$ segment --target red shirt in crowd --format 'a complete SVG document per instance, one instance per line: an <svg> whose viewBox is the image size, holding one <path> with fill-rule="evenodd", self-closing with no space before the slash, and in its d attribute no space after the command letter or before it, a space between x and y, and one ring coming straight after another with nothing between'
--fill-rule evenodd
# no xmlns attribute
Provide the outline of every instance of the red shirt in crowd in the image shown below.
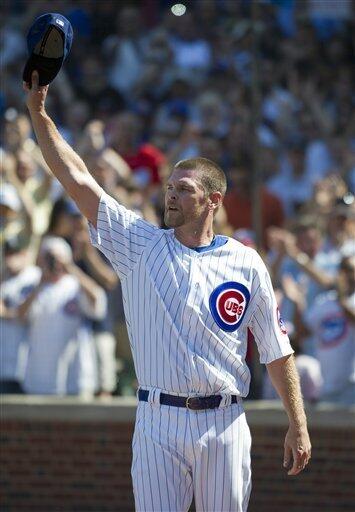
<svg viewBox="0 0 355 512"><path fill-rule="evenodd" d="M227 194L223 202L229 222L234 229L246 228L247 229L252 229L252 199L249 195L233 190ZM261 209L262 215L262 226L263 242L266 246L266 231L268 227L273 226L282 227L284 220L284 214L282 204L280 200L266 189L264 187L261 191L261 197L262 205Z"/></svg>
<svg viewBox="0 0 355 512"><path fill-rule="evenodd" d="M159 168L162 165L166 162L165 156L159 149L154 146L150 144L142 144L138 149L136 153L123 155L122 156L132 170L133 173L144 172L144 171L150 174L150 183L156 184L160 183Z"/></svg>

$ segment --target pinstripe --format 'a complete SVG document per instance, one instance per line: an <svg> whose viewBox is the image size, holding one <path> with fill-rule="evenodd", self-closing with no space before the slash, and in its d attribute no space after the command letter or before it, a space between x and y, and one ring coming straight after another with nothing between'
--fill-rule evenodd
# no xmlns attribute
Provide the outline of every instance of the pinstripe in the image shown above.
<svg viewBox="0 0 355 512"><path fill-rule="evenodd" d="M137 378L140 386L181 395L196 393L203 395L225 393L247 396L250 382L250 373L245 361L247 346L247 327L252 329L261 359L268 362L292 352L287 338L279 328L276 313L276 302L270 278L263 262L256 252L231 239L224 244L205 252L197 252L183 245L175 238L173 230L161 230L118 204L115 200L104 194L98 209L97 229L90 227L92 242L106 255L121 278L124 308ZM151 506L162 511L187 505L190 498L192 468L204 467L205 477L198 476L198 495L201 491L201 506L235 510L246 507L249 483L242 480L248 476L240 463L249 435L239 407L231 407L211 413L196 413L183 410L171 412L170 407L147 406L138 410L132 467L136 504L143 511ZM210 299L218 301L213 291L219 292L229 281L247 289L249 302L235 330L224 331L217 320ZM219 440L214 439L216 425L220 436ZM225 315L232 315L231 309L226 308ZM198 279L200 287L192 287ZM202 448L202 439L208 446Z"/></svg>
<svg viewBox="0 0 355 512"><path fill-rule="evenodd" d="M186 444L187 430L187 426L189 419L187 414L187 418L185 418L184 424L185 428L183 440L183 447L182 452L184 456L186 452ZM185 488L184 495L182 501L183 502L184 502L187 489L186 484L185 486L183 481L182 483L182 473L180 473L180 480L179 491L180 495L182 494L181 491L181 483L183 486L183 491ZM186 476L185 479L186 481Z"/></svg>
<svg viewBox="0 0 355 512"><path fill-rule="evenodd" d="M217 259L216 271L214 280L213 289L216 287L217 278L219 270L220 259L219 255ZM213 389L209 382L209 375L210 371L209 371L206 379L208 383L209 388L208 392L213 393ZM210 350L210 346L209 341L210 343L210 337L208 340L208 358L209 360ZM202 347L204 336L201 336L201 353L202 351ZM206 325L203 330L203 335L206 329Z"/></svg>
<svg viewBox="0 0 355 512"><path fill-rule="evenodd" d="M150 495L152 507L152 511L154 509L153 494L153 490L152 486L151 477L150 471L147 471L148 475L148 479L149 485ZM148 465L148 459L147 440L144 438L145 451L146 459L145 467L149 466ZM144 475L142 472L142 479L144 479Z"/></svg>
<svg viewBox="0 0 355 512"><path fill-rule="evenodd" d="M160 455L163 461L165 478L166 486L166 490L168 506L168 510L171 510L170 499L170 493L168 492L169 486L167 478L166 463L165 451L161 449ZM161 435L161 423L162 415L159 415L159 443L162 447L163 445Z"/></svg>
<svg viewBox="0 0 355 512"><path fill-rule="evenodd" d="M226 510L231 510L232 502L232 497L233 487L232 483L234 482L235 477L234 473L234 469L235 465L234 460L237 460L237 457L234 456L235 438L233 425L231 431L231 461L230 470L231 474L230 489L229 502L229 506ZM228 423L230 425L232 425L233 421L233 407L229 408L230 415L230 419Z"/></svg>
<svg viewBox="0 0 355 512"><path fill-rule="evenodd" d="M186 451L186 446L187 428L187 424L190 423L190 418L188 414L187 413L185 420L185 432L184 436L183 453L185 460L188 460L188 457ZM188 491L188 488L186 484L186 474L185 476L185 485L183 485L183 490L184 492L182 500L182 503L185 503L185 499L187 495Z"/></svg>
<svg viewBox="0 0 355 512"><path fill-rule="evenodd" d="M139 256L142 254L141 253L134 250L130 247L129 243L129 239L126 238L125 235L124 231L120 231L116 230L111 226L110 229L101 229L101 234L102 232L107 233L108 237L105 241L110 241L117 245L121 246L126 249L129 249L129 253L135 255ZM145 248L146 246L143 244L139 244L135 243L133 247L141 247ZM114 249L121 254L123 254L129 259L126 253L127 252L121 252L117 251L117 248ZM119 238L115 238L112 233L117 234L121 237ZM124 240L124 242L121 241L120 238ZM129 260L133 262L136 260Z"/></svg>
<svg viewBox="0 0 355 512"><path fill-rule="evenodd" d="M172 346L171 345L172 342L171 338L171 334L172 328L175 323L175 319L174 318L171 324L170 335L168 339L169 346L168 350L169 354L169 358L167 359L171 360L171 350ZM169 311L171 311L171 306L177 292L177 289L175 289L174 293L171 299L169 306ZM170 374L170 383L171 389L174 389L173 379L173 375L171 371ZM180 391L179 374L180 373L177 373L177 385ZM178 309L176 309L176 311L175 318L178 312Z"/></svg>
<svg viewBox="0 0 355 512"><path fill-rule="evenodd" d="M171 409L168 405L167 408L167 417L168 415L166 434L167 432L167 443L165 444L169 445L170 426L171 418L170 409ZM172 458L172 476L173 486L175 490L175 466ZM178 495L176 491L174 496L171 497L174 498L175 506L175 510L178 510ZM176 446L176 440L175 442L175 448Z"/></svg>
<svg viewBox="0 0 355 512"><path fill-rule="evenodd" d="M178 437L179 417L177 412L177 417L175 423L175 430L174 445L176 448L178 453L178 441L179 435ZM181 458L179 458L179 466L177 474L178 482L179 485L175 484L175 470L174 472L173 479L174 485L174 489L178 489L179 486L179 493L180 491L180 481L179 476L181 473ZM178 500L179 494L177 491L176 493L175 501L176 505L176 510L178 510ZM168 430L169 432L170 422L170 410L169 412L169 421Z"/></svg>
<svg viewBox="0 0 355 512"><path fill-rule="evenodd" d="M141 358L141 367L140 372L145 375L145 351L146 337L140 333L145 333L145 323L146 317L144 316L141 323L139 321L136 326L137 332L136 340L137 338L137 344L144 346L142 350L140 350ZM142 280L142 258L138 264L135 274L137 277L137 283L136 285L138 289ZM137 310L140 311L140 305L143 294L143 302L146 294L136 293L137 301ZM145 309L143 306L143 312Z"/></svg>
<svg viewBox="0 0 355 512"><path fill-rule="evenodd" d="M238 448L237 457L238 462L239 460L239 465L240 471L238 471L237 476L238 480L237 481L237 488L242 489L244 481L242 473L243 468L242 467L243 448L244 444L244 429L240 428L238 428L237 435L238 442L237 443L237 450Z"/></svg>
<svg viewBox="0 0 355 512"><path fill-rule="evenodd" d="M140 417L137 417L135 429L135 434L137 434L133 437L132 450L133 454L132 467L132 472L133 470L134 472L137 461L137 450L135 450L135 447L137 442L137 438L139 430L140 424ZM137 413L138 415L138 410Z"/></svg>
<svg viewBox="0 0 355 512"><path fill-rule="evenodd" d="M219 458L218 453L218 441L215 441L215 452L214 461L215 461L214 468L214 477L215 475L214 481L213 500L214 505L213 506L213 510L216 510L216 506L217 486L217 466ZM215 409L214 411L215 419L214 423L216 426L217 422L216 415L217 414Z"/></svg>
<svg viewBox="0 0 355 512"><path fill-rule="evenodd" d="M203 445L202 441L203 435L202 425L202 421L198 421L197 417L196 420L196 425L197 437L198 441L196 445L201 446L200 453L200 458L202 458L203 450ZM197 487L200 483L201 495L201 500L202 510L205 510L205 507L203 503L203 489L204 491L203 483L205 483L200 477L195 484L196 486L196 490L197 492ZM206 415L206 411L203 412L202 411L200 416L204 415L205 419L207 425ZM207 479L207 474L206 477Z"/></svg>
<svg viewBox="0 0 355 512"><path fill-rule="evenodd" d="M185 497L188 497L190 493L192 485L193 485L193 482L191 478L188 488L186 485L186 492L182 503L186 504L185 505L184 509L185 508L189 508L190 507L190 503L185 503Z"/></svg>
<svg viewBox="0 0 355 512"><path fill-rule="evenodd" d="M164 316L161 323L162 323L161 332L161 338L164 339L164 335L165 331L164 326L165 328L165 321L168 315L164 315ZM165 366L163 363L163 379L164 389L168 389L168 386L166 385L165 374ZM165 279L169 274L168 270L166 270L166 272L162 281L160 284L160 288L163 288L163 284L165 280ZM166 296L168 292L169 288L167 286L166 289L164 296L162 297L162 301L165 303ZM164 352L165 354L166 350L170 353L170 342L168 348L169 349L166 349L166 345L164 342L163 347ZM171 371L170 374L171 376Z"/></svg>
<svg viewBox="0 0 355 512"><path fill-rule="evenodd" d="M193 352L196 353L196 344L198 337L198 332L196 328L194 339L193 342ZM201 379L199 369L199 365L196 366L197 372L197 380L200 384L203 380L203 375ZM214 253L210 253L209 256L209 261L208 266L206 262L206 267L207 265L209 270L211 262ZM191 314L189 322L189 326L188 337L190 336L191 324L192 315ZM203 295L201 298L200 296L200 304L199 309L202 310L203 299ZM197 288L196 290L195 297L197 296ZM200 386L197 391L200 392ZM199 274L201 271L201 265L200 270Z"/></svg>
<svg viewBox="0 0 355 512"><path fill-rule="evenodd" d="M155 466L155 470L157 478L156 477L155 482L158 488L159 499L160 503L160 509L158 510L163 510L163 503L161 494L160 481L158 477L158 466L156 448L156 444L152 442L153 447L154 457ZM151 438L153 439L153 421L152 417L150 422L151 426ZM159 456L161 455L161 451L159 451Z"/></svg>
<svg viewBox="0 0 355 512"><path fill-rule="evenodd" d="M224 495L225 475L225 467L227 458L226 449L226 436L225 432L226 428L225 421L225 416L226 412L224 410L223 412L222 420L223 422L223 431L222 435L223 441L223 467L222 476L221 483L222 481L221 504L221 511L226 510L224 506Z"/></svg>
<svg viewBox="0 0 355 512"><path fill-rule="evenodd" d="M231 254L228 254L227 259L226 266L225 264L225 269L223 277L223 281L227 281L228 279L227 273L228 265L228 260L231 256ZM217 382L217 377L216 377L212 387L214 391L215 388L219 389L218 388L218 386L216 386ZM214 357L213 366L215 366L216 362L216 348L214 351ZM219 260L221 256L222 255L219 255Z"/></svg>
<svg viewBox="0 0 355 512"><path fill-rule="evenodd" d="M152 356L154 348L156 352L156 350L157 344L153 344L150 349L149 352L149 378L147 379L147 383L150 387L151 386L153 381L152 375L153 375L152 371L153 369L153 359L155 365L155 358L154 360ZM147 327L147 332L149 332L149 340L153 339L152 332L152 314L148 315L149 329ZM149 290L149 308L153 307L152 306L152 288L150 285Z"/></svg>
<svg viewBox="0 0 355 512"><path fill-rule="evenodd" d="M140 504L141 509L143 510L145 501L144 480L142 477L144 473L143 468L143 462L141 440L141 434L140 431L138 436L139 442L139 455L141 467L141 478L138 478L138 482L139 480L141 488L139 493L139 498L142 498L142 504Z"/></svg>

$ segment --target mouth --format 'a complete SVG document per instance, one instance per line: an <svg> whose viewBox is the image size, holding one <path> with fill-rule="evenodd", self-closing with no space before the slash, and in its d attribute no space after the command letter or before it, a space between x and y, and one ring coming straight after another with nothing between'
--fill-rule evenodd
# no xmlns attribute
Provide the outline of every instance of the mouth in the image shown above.
<svg viewBox="0 0 355 512"><path fill-rule="evenodd" d="M171 206L167 208L167 211L174 211L172 212L176 211L174 212L178 211L178 209L174 207Z"/></svg>

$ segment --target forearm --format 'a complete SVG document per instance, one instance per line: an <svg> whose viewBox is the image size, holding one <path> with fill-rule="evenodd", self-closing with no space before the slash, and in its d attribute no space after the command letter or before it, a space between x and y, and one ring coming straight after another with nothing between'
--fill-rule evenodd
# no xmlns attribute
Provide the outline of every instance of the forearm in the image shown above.
<svg viewBox="0 0 355 512"><path fill-rule="evenodd" d="M100 296L101 289L97 283L77 266L75 264L71 264L68 269L69 273L77 278L82 289L91 304L95 305Z"/></svg>
<svg viewBox="0 0 355 512"><path fill-rule="evenodd" d="M33 290L22 304L18 307L17 312L17 317L23 320L27 317L29 311L32 304L36 298L42 286L42 282L40 282Z"/></svg>
<svg viewBox="0 0 355 512"><path fill-rule="evenodd" d="M297 263L300 268L322 287L327 289L332 287L336 280L332 277L327 275L321 270L317 269L309 257L304 253L299 251L294 253L290 253L289 256Z"/></svg>
<svg viewBox="0 0 355 512"><path fill-rule="evenodd" d="M39 145L46 163L54 175L60 182L67 192L77 204L85 217L95 226L96 222L98 204L102 191L89 172L84 163L77 153L67 144L58 131L54 123L43 109L36 111L30 111L33 126L37 139Z"/></svg>
<svg viewBox="0 0 355 512"><path fill-rule="evenodd" d="M54 123L44 110L39 112L30 112L32 123L36 136L39 145L46 163L53 173L66 189L72 186L72 182L78 180L84 174L88 173L84 163L71 147L67 144L58 131Z"/></svg>
<svg viewBox="0 0 355 512"><path fill-rule="evenodd" d="M93 247L87 249L85 256L85 260L89 267L93 275L100 285L108 289L113 289L116 285L118 281L117 275L111 267L104 262Z"/></svg>
<svg viewBox="0 0 355 512"><path fill-rule="evenodd" d="M306 418L300 386L299 378L295 363L294 357L292 355L276 360L266 366L271 380L276 390L282 401L289 419L290 425L294 426L296 429L300 429L306 426Z"/></svg>
<svg viewBox="0 0 355 512"><path fill-rule="evenodd" d="M277 252L275 259L271 262L270 267L270 271L274 285L280 281L280 271L282 263L284 259L284 254L280 253L282 252Z"/></svg>

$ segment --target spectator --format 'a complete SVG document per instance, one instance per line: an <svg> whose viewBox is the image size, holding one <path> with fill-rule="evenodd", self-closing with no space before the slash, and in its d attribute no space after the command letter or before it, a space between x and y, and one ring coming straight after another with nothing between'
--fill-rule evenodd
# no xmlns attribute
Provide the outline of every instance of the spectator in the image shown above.
<svg viewBox="0 0 355 512"><path fill-rule="evenodd" d="M314 403L319 400L323 384L323 380L321 372L321 367L319 361L314 357L303 353L297 341L293 340L292 345L294 349L295 362L300 378L301 389L303 398L310 403ZM273 386L267 372L265 372L264 375L262 397L264 399L270 400L279 399L278 395Z"/></svg>
<svg viewBox="0 0 355 512"><path fill-rule="evenodd" d="M8 183L3 183L0 190L0 238L1 246L8 240L11 238L18 237L22 239L22 241L29 241L31 231L30 228L29 219L23 215L22 203L15 187Z"/></svg>
<svg viewBox="0 0 355 512"><path fill-rule="evenodd" d="M30 294L18 309L19 318L29 322L29 355L24 384L25 393L40 394L69 394L92 395L97 389L97 374L95 349L90 328L86 325L86 318L100 319L105 315L106 303L104 292L97 284L73 264L71 249L65 241L57 237L48 237L42 243L38 261L41 272L41 276Z"/></svg>
<svg viewBox="0 0 355 512"><path fill-rule="evenodd" d="M108 82L112 88L116 89L121 95L127 99L140 78L143 67L143 42L139 9L132 6L126 6L118 13L117 20L117 35L110 35L104 42L104 52L107 59L110 63L108 70Z"/></svg>
<svg viewBox="0 0 355 512"><path fill-rule="evenodd" d="M107 84L105 66L100 55L91 54L86 56L81 65L81 79L78 85L77 90L78 98L90 107L91 111L91 117L101 119L107 119L111 113L121 110L124 106L124 102L121 94L115 89Z"/></svg>
<svg viewBox="0 0 355 512"><path fill-rule="evenodd" d="M38 282L40 275L40 269L29 264L28 249L21 244L17 238L12 238L5 243L3 268L1 286L0 313L0 350L1 354L0 363L0 393L23 393L22 385L26 367L28 351L28 327L17 316L17 309L27 297Z"/></svg>
<svg viewBox="0 0 355 512"><path fill-rule="evenodd" d="M184 23L180 23L179 20L174 24L175 31L174 35L171 39L171 45L174 53L175 61L177 67L194 72L195 76L202 72L207 70L211 63L211 49L209 43L200 36L199 26L196 22L193 14L188 10L184 16Z"/></svg>
<svg viewBox="0 0 355 512"><path fill-rule="evenodd" d="M322 375L324 380L321 395L322 400L345 405L355 405L355 274L355 256L342 258L335 289L320 295L311 307L304 311L304 320L309 330L314 333L317 341L316 350L317 357L320 363Z"/></svg>
<svg viewBox="0 0 355 512"><path fill-rule="evenodd" d="M157 186L160 182L160 176L165 173L163 169L166 163L164 155L156 148L150 144L140 142L140 124L137 116L129 112L125 112L116 117L110 127L108 144L116 151L120 154L132 170L136 184L142 188L146 188L150 186Z"/></svg>
<svg viewBox="0 0 355 512"><path fill-rule="evenodd" d="M70 242L73 250L73 258L76 265L88 276L101 286L106 294L113 290L117 287L119 281L116 274L107 260L90 242L86 219L81 216L79 210L75 211L77 205L70 203L73 208L71 213L72 217L73 231ZM102 396L107 396L112 394L116 389L117 384L116 371L116 340L113 334L114 324L114 320L107 310L102 318L96 318L92 319L92 327L98 362L98 393Z"/></svg>
<svg viewBox="0 0 355 512"><path fill-rule="evenodd" d="M311 198L313 190L313 184L312 177L307 174L305 168L304 149L302 143L298 143L288 147L287 154L282 160L281 167L279 173L270 179L267 184L268 190L277 197L282 203L287 216L293 215L299 211L302 204Z"/></svg>
<svg viewBox="0 0 355 512"><path fill-rule="evenodd" d="M239 228L252 229L253 224L252 219L251 174L252 162L249 156L245 154L240 159L236 159L231 165L229 170L229 174L231 181L231 187L224 200L224 204L227 214L228 220L234 229L241 229ZM282 205L278 199L264 188L261 191L263 242L265 247L266 243L266 230L271 226L277 226L281 227L284 221L284 217Z"/></svg>

